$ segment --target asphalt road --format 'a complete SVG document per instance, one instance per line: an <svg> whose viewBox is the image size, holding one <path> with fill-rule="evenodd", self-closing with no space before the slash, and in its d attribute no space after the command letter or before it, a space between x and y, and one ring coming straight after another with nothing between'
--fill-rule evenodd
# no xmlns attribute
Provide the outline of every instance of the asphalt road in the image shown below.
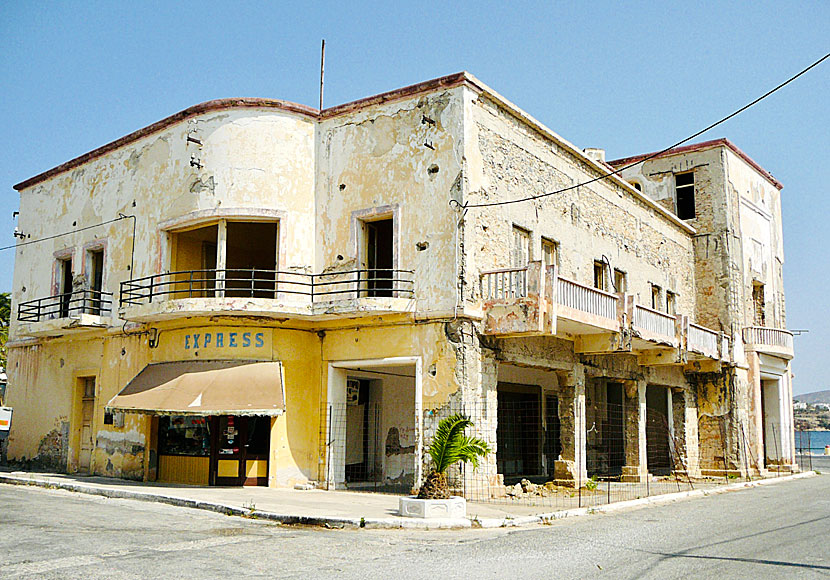
<svg viewBox="0 0 830 580"><path fill-rule="evenodd" d="M0 485L0 578L204 578L390 578L471 579L498 578L721 578L830 578L830 474L817 477L665 505L557 521L552 525L521 529L442 531L325 530L292 527L164 505L80 495L68 492Z"/></svg>

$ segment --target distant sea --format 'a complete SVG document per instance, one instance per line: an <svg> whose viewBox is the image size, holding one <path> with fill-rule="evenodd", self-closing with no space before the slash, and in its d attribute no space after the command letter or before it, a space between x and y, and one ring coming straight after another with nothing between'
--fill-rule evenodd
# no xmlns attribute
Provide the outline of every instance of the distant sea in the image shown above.
<svg viewBox="0 0 830 580"><path fill-rule="evenodd" d="M805 451L809 450L814 454L822 455L826 445L830 445L830 431L797 431L795 434L796 451Z"/></svg>

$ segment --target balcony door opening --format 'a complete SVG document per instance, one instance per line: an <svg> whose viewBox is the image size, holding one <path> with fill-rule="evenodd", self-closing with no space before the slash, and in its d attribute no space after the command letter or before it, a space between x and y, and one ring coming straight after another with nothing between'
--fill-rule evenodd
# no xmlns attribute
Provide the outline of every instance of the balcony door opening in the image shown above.
<svg viewBox="0 0 830 580"><path fill-rule="evenodd" d="M218 224L211 225L174 233L172 237L173 247L173 262L170 269L174 272L171 285L161 286L155 291L172 299L185 298L213 297L216 284L217 250Z"/></svg>
<svg viewBox="0 0 830 580"><path fill-rule="evenodd" d="M366 295L370 297L393 297L394 273L394 230L392 217L364 223L365 237L365 261L367 286L366 287Z"/></svg>
<svg viewBox="0 0 830 580"><path fill-rule="evenodd" d="M232 297L275 298L275 273L277 269L277 244L278 224L274 222L227 222L226 247L225 296Z"/></svg>
<svg viewBox="0 0 830 580"><path fill-rule="evenodd" d="M60 296L60 317L64 318L69 317L71 301L71 295L73 287L72 258L58 259L57 271L58 279L58 293Z"/></svg>
<svg viewBox="0 0 830 580"><path fill-rule="evenodd" d="M92 250L88 254L90 278L90 296L87 304L89 313L95 315L100 315L102 310L103 275L104 271L104 253L103 249Z"/></svg>

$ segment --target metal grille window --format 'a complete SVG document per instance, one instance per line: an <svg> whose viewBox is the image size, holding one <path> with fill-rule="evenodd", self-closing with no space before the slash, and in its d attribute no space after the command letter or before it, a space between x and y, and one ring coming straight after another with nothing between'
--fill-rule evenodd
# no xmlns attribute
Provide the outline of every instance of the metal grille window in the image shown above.
<svg viewBox="0 0 830 580"><path fill-rule="evenodd" d="M676 212L678 217L684 220L696 218L695 209L695 195L694 172L689 172L675 175L676 207Z"/></svg>

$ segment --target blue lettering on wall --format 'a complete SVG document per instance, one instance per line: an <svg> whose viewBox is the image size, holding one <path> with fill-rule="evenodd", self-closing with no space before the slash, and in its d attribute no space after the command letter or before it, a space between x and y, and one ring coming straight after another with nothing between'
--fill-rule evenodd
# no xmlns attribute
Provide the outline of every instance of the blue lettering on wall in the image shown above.
<svg viewBox="0 0 830 580"><path fill-rule="evenodd" d="M251 343L251 333L249 332L244 332L242 336L242 346L245 347L249 347Z"/></svg>
<svg viewBox="0 0 830 580"><path fill-rule="evenodd" d="M257 348L265 346L264 345L264 334L260 332L255 335L255 345Z"/></svg>
<svg viewBox="0 0 830 580"><path fill-rule="evenodd" d="M202 335L198 334L193 334L193 347L194 349L198 349L199 347L199 337Z"/></svg>
<svg viewBox="0 0 830 580"><path fill-rule="evenodd" d="M229 347L233 348L237 347L236 336L237 338L237 334L236 332L232 332L230 333L229 334Z"/></svg>
<svg viewBox="0 0 830 580"><path fill-rule="evenodd" d="M212 337L211 333L206 333L204 337L203 346L205 348L206 348L210 345L212 338Z"/></svg>
<svg viewBox="0 0 830 580"><path fill-rule="evenodd" d="M216 336L216 348L220 348L224 346L224 333L220 332L218 332Z"/></svg>
<svg viewBox="0 0 830 580"><path fill-rule="evenodd" d="M185 335L185 349L190 349L190 335Z"/></svg>

